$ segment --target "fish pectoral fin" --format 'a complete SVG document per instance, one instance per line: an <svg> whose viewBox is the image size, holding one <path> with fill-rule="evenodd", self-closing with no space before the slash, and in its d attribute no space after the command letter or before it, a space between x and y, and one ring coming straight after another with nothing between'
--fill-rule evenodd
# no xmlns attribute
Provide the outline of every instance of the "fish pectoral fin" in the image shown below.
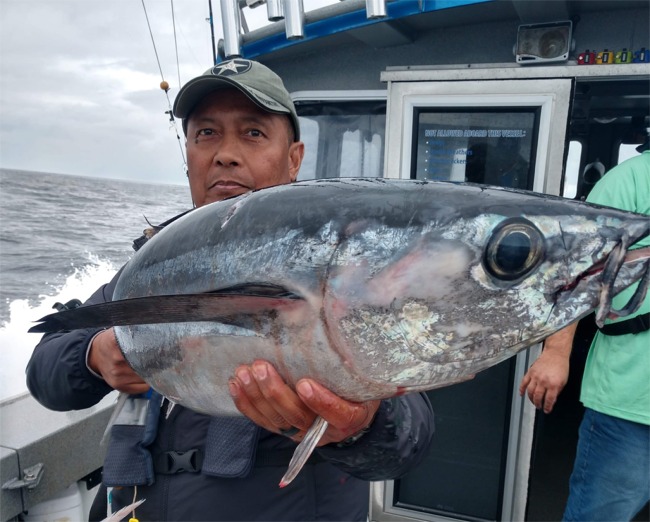
<svg viewBox="0 0 650 522"><path fill-rule="evenodd" d="M282 295L255 295L208 292L210 293L149 296L115 301L80 307L48 315L38 320L41 324L36 325L29 329L29 333L47 333L79 329L146 324L154 324L201 321L211 321L228 322L228 318L244 315L252 315L270 311L287 309L305 301L293 294Z"/></svg>
<svg viewBox="0 0 650 522"><path fill-rule="evenodd" d="M285 287L269 283L257 282L248 282L241 284L220 288L211 292L222 295L242 295L264 297L284 297L288 298L299 299L300 297Z"/></svg>
<svg viewBox="0 0 650 522"><path fill-rule="evenodd" d="M306 433L304 438L298 445L292 457L287 470L278 485L282 488L291 483L303 467L311 455L328 427L328 422L319 415Z"/></svg>

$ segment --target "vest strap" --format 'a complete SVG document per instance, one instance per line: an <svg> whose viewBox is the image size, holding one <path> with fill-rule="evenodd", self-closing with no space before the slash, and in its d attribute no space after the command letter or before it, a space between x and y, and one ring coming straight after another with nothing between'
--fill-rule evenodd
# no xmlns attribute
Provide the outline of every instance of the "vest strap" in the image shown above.
<svg viewBox="0 0 650 522"><path fill-rule="evenodd" d="M126 400L111 429L111 436L104 463L102 480L106 486L123 486L150 485L154 483L154 469L152 456L148 447L155 439L160 411L161 395L151 389L147 394L131 396Z"/></svg>
<svg viewBox="0 0 650 522"><path fill-rule="evenodd" d="M605 325L600 329L601 333L611 336L615 336L629 334L637 334L650 329L650 313L645 313L626 320Z"/></svg>
<svg viewBox="0 0 650 522"><path fill-rule="evenodd" d="M205 456L202 468L202 473L223 478L240 478L248 475L254 464L260 428L246 417L213 417L210 422L207 433L205 447Z"/></svg>

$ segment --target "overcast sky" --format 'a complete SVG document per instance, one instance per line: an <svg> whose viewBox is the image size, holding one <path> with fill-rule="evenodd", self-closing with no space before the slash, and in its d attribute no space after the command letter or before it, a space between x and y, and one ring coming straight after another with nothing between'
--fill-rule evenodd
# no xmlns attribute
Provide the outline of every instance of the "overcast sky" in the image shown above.
<svg viewBox="0 0 650 522"><path fill-rule="evenodd" d="M169 110L168 101L160 87L161 77L141 0L0 0L0 167L49 172L184 184L185 179L179 143L165 111ZM173 3L179 65L177 69L171 1L167 0L144 0L164 78L170 84L169 103L173 103L179 84L183 83L207 69L212 63L208 0L178 0ZM251 27L259 26L265 20L266 6L250 11L247 18ZM219 0L212 0L215 18L220 15ZM215 39L221 37L219 24L215 24ZM183 137L179 121L178 132Z"/></svg>

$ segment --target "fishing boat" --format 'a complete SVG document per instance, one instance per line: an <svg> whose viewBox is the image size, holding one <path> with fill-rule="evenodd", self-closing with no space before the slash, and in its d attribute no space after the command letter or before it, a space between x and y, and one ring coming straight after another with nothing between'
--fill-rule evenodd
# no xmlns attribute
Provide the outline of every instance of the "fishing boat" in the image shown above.
<svg viewBox="0 0 650 522"><path fill-rule="evenodd" d="M214 22L221 24L223 38L214 45L215 62L237 57L259 60L282 76L297 106L306 155L299 179L356 176L467 181L520 188L582 200L605 171L646 147L650 115L650 4L645 0L346 0L309 11L310 0L222 0ZM425 462L403 479L372 484L369 502L372 521L525 520L559 520L566 501L582 409L579 399L580 380L593 329L589 317L581 322L573 350L570 380L552 414L540 413L518 393L518 383L541 349L538 345L476 376L475 380L428 392L436 413L437 437ZM62 414L45 410L27 395L0 404L0 414L5 425L0 443L1 519L11 520L77 487L90 499L101 475L102 453L99 443L115 399L111 395L89 411ZM264 11L268 24L248 32L246 16ZM637 519L648 520L648 506Z"/></svg>

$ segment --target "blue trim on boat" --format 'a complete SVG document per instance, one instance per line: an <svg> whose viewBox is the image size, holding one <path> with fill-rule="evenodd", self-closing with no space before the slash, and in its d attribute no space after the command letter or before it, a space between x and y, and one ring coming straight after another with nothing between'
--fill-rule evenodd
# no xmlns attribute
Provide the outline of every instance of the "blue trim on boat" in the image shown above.
<svg viewBox="0 0 650 522"><path fill-rule="evenodd" d="M303 27L305 35L303 39L287 40L284 31L260 40L244 44L241 49L242 56L252 59L281 49L286 48L334 34L375 24L398 19L417 14L451 8L494 1L497 0L396 0L386 4L387 17L379 19L367 19L365 9L358 10L307 24Z"/></svg>

